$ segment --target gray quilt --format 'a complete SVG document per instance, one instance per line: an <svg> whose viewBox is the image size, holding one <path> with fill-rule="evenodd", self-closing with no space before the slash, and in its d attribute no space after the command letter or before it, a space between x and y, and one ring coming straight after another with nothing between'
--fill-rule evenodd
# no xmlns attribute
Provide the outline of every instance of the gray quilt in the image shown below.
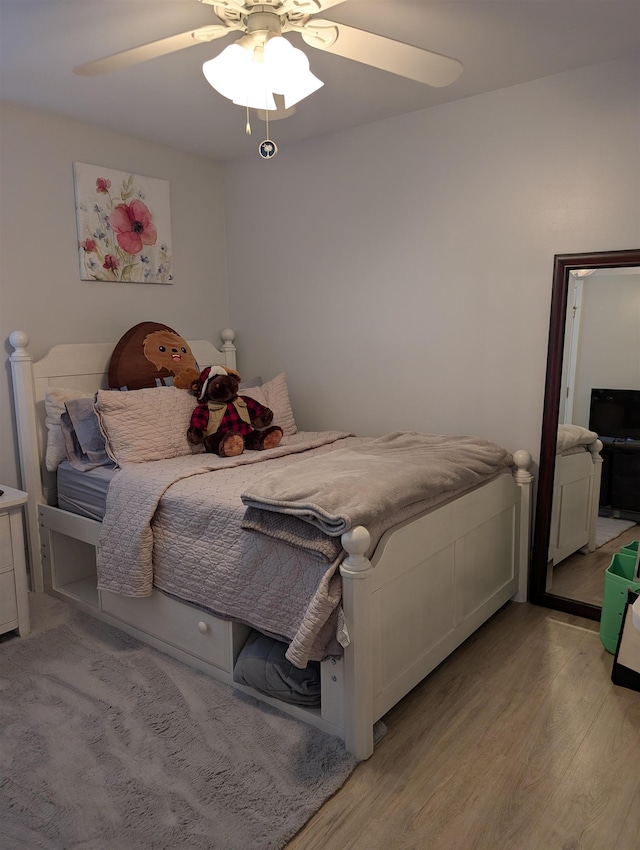
<svg viewBox="0 0 640 850"><path fill-rule="evenodd" d="M202 606L222 617L235 619L288 642L287 658L299 668L341 649L335 640L337 610L341 596L341 581L338 566L344 556L336 530L333 537L303 517L253 508L247 512L240 496L272 491L273 478L293 482L309 477L309 467L318 464L327 484L331 479L324 465L333 454L344 468L345 452L355 449L363 477L353 493L364 490L365 501L382 503L384 509L365 513L352 510L351 500L339 526L366 522L375 544L386 529L486 479L508 465L508 453L486 442L479 450L465 443L466 459L459 467L459 473L437 478L422 491L417 481L403 489L399 472L390 470L394 484L385 484L364 468L372 453L359 450L380 443L370 438L357 438L341 432L315 432L286 437L281 446L268 452L248 452L237 458L223 459L206 454L126 466L115 476L109 490L98 555L98 587L129 596L149 596L154 586L187 602ZM262 529L241 530L251 526L250 514L282 518L287 533L263 533ZM435 455L445 455L444 440L466 440L470 438L435 438ZM388 494L380 501L380 488ZM397 464L403 453L398 445ZM333 515L326 505L321 511Z"/></svg>

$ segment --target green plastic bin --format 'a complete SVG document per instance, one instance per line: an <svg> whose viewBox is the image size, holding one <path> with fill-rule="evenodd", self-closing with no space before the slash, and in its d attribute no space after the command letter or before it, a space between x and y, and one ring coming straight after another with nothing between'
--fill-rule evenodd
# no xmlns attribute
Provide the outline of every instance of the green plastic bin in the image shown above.
<svg viewBox="0 0 640 850"><path fill-rule="evenodd" d="M631 555L635 558L637 555L640 541L632 541L624 546L620 550L620 554Z"/></svg>
<svg viewBox="0 0 640 850"><path fill-rule="evenodd" d="M627 591L630 587L633 591L640 591L640 582L634 582L633 577L636 559L635 553L629 554L621 552L613 555L611 562L605 573L604 592L600 625L600 640L606 650L611 654L615 654L625 606L627 599Z"/></svg>

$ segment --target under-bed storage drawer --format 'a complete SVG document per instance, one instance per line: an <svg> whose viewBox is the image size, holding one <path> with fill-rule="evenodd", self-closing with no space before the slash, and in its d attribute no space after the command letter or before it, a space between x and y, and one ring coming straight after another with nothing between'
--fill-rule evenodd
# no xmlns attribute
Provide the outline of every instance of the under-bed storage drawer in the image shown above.
<svg viewBox="0 0 640 850"><path fill-rule="evenodd" d="M201 610L179 602L154 589L152 596L141 598L128 597L101 590L101 607L103 612L117 618L138 629L227 672L233 672L233 623L219 619Z"/></svg>

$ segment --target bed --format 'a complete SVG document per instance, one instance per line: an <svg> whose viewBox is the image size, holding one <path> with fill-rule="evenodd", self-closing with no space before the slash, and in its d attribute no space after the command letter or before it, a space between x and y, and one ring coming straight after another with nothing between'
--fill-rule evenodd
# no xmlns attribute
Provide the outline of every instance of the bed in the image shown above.
<svg viewBox="0 0 640 850"><path fill-rule="evenodd" d="M558 428L549 551L548 560L551 568L579 550L590 552L595 551L596 531L602 462L600 451L603 445L595 432L574 424L560 424Z"/></svg>
<svg viewBox="0 0 640 850"><path fill-rule="evenodd" d="M97 561L118 562L118 545L105 545L114 535L104 535L108 520L63 509L58 503L56 475L46 469L48 438L44 399L55 387L90 394L105 390L113 343L65 344L54 347L41 360L33 362L26 332L11 333L11 365L23 487L27 492L27 535L33 590L57 596L220 680L343 739L347 750L359 759L367 759L373 751L373 726L383 715L511 598L524 602L527 592L531 499L530 453L515 450L506 469L461 492L456 491L423 510L392 514L400 520L388 528L382 523L333 529L331 538L321 537L342 552L329 584L338 601L327 621L334 633L323 636L324 646L339 647L319 658L320 707L312 708L285 703L234 680L234 669L256 627L250 615L234 616L179 598L176 593L155 586L161 567L151 564L151 584L138 595L118 592L117 562L113 586L98 576ZM224 330L220 349L203 340L189 342L198 364L237 366L233 330ZM162 477L174 461L161 462L160 502L152 493L145 505L162 505L188 484L183 476L170 484ZM283 439L283 451L309 440L325 439L303 433ZM107 488L107 501L127 469L126 463ZM259 494L262 474L241 486ZM268 537L260 537L262 547L289 546ZM108 394L108 403L141 391ZM330 457L332 442L312 449ZM197 487L188 498L200 500L204 487ZM287 523L291 517L261 514ZM256 507L242 505L244 518ZM153 479L158 467L150 462L139 466L153 468ZM185 459L198 466L203 456ZM333 442L352 439L346 435L335 437ZM299 459L299 468L314 458ZM138 536L148 541L149 528ZM157 540L151 546L155 561Z"/></svg>

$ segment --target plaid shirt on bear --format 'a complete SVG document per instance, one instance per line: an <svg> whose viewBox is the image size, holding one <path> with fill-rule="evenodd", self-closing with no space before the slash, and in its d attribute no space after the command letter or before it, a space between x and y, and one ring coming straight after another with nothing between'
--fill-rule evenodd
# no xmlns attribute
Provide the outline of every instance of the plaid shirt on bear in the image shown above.
<svg viewBox="0 0 640 850"><path fill-rule="evenodd" d="M252 426L241 418L233 402L228 402L220 424L210 432L208 428L210 419L210 413L209 404L213 407L220 408L220 403L206 403L199 404L194 410L191 419L191 426L198 428L207 434L219 431L235 431L245 436L254 430ZM242 396L241 399L246 403L250 419L254 420L266 416L268 409L253 399L247 396Z"/></svg>

